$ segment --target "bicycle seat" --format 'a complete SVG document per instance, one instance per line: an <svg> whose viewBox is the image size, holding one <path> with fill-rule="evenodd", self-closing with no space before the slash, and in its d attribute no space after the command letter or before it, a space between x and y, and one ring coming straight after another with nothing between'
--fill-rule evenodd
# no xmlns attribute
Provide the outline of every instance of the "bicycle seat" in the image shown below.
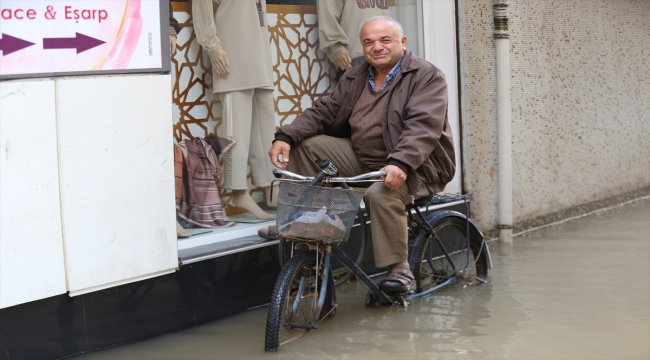
<svg viewBox="0 0 650 360"><path fill-rule="evenodd" d="M405 208L406 211L413 209L417 207L421 207L427 205L435 195L436 194L432 194L430 195L416 200L412 203L407 204Z"/></svg>

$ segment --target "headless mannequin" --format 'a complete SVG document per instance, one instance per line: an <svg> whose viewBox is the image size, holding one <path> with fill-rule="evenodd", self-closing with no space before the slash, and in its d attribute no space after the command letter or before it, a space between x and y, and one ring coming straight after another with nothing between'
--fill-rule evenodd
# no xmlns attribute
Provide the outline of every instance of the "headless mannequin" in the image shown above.
<svg viewBox="0 0 650 360"><path fill-rule="evenodd" d="M224 157L225 187L232 190L233 204L248 211L259 219L273 219L274 215L267 213L254 201L249 192L247 182L247 163L249 163L255 186L264 188L267 198L267 204L272 205L268 199L270 192L270 184L273 179L271 172L273 167L266 154L266 150L272 141L275 130L275 118L272 92L274 88L271 69L270 46L265 20L265 1L243 0L194 0L192 4L193 22L198 41L209 55L213 70L213 92L219 96L223 107L222 123L226 131L226 135L237 139L237 144ZM230 63L229 55L235 61Z"/></svg>
<svg viewBox="0 0 650 360"><path fill-rule="evenodd" d="M376 0L372 1L362 0L317 0L320 47L341 72L364 62L363 53L358 40L358 30L360 25L365 19L376 16L391 16L388 6L394 6L394 0Z"/></svg>
<svg viewBox="0 0 650 360"><path fill-rule="evenodd" d="M259 207L250 194L249 189L232 189L233 199L233 204L237 207L242 208L254 215L258 219L268 220L276 218L273 214L269 214ZM209 54L213 69L219 74L227 77L230 73L229 61L227 54L224 49L217 49ZM264 189L267 199L267 204L272 205L268 199L270 192L270 186L265 186ZM220 95L223 104L225 97L220 94ZM226 171L233 171L232 167ZM227 188L233 184L226 184ZM228 116L225 114L224 118Z"/></svg>

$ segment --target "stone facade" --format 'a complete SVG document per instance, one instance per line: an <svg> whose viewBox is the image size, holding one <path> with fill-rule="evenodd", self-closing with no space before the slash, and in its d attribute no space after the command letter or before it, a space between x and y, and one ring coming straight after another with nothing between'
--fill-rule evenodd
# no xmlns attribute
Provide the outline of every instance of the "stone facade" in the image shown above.
<svg viewBox="0 0 650 360"><path fill-rule="evenodd" d="M516 231L533 219L559 213L628 193L647 194L650 187L650 20L650 1L646 0L519 0L510 2L509 13L510 21L513 170L513 208ZM497 224L496 74L492 18L492 0L459 0L459 14L462 103L462 123L465 139L463 153L464 191L474 193L473 215L482 231L493 230Z"/></svg>

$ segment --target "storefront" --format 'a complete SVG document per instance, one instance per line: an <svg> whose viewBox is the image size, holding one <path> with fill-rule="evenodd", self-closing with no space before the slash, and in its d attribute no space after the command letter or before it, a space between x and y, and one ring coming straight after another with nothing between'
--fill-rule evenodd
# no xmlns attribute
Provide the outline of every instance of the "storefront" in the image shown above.
<svg viewBox="0 0 650 360"><path fill-rule="evenodd" d="M276 118L275 123L276 127L289 123L306 108L312 106L314 100L331 92L336 82L336 69L325 53L319 49L319 17L317 11L317 0L267 0L267 17L271 48L275 86L274 95ZM204 137L224 134L222 107L218 96L211 91L212 72L209 57L202 51L192 27L190 2L173 2L174 15L181 25L178 41L178 52L172 61L172 67L174 107L174 141L195 137ZM375 4L374 0L366 3L368 9L386 5L390 15L403 25L408 49L440 67L446 75L449 87L449 120L452 125L456 144L456 158L460 159L460 141L455 18L455 1L427 1L415 0L379 1ZM188 230L195 235L188 238L179 238L179 256L185 264L216 256L224 245L219 243L250 237L256 238L257 230L265 227L274 222L258 221L249 215L235 215L230 218L241 221L236 226L210 230ZM461 192L461 166L458 166L455 178L445 189L449 192ZM236 208L232 202L232 196L228 194L222 199L227 214L239 214L245 210ZM263 190L249 182L249 187L255 199L260 203L263 199ZM247 242L247 247L268 246L268 244ZM346 3L338 0L324 0L328 2ZM356 34L349 40L357 41ZM359 6L365 6L363 0Z"/></svg>
<svg viewBox="0 0 650 360"><path fill-rule="evenodd" d="M212 92L210 61L195 39L189 2L173 2L173 16L181 23L177 52L167 65L167 1L162 1L150 10L151 1L92 1L121 7L112 22L112 11L99 25L100 12L86 12L89 29L115 26L114 35L90 51L104 60L130 46L156 55L162 62L156 66L141 66L102 72L92 66L87 71L46 69L23 76L4 76L0 84L2 117L0 134L4 153L0 162L2 176L0 322L3 340L0 349L16 358L61 357L188 327L267 303L278 269L276 243L262 241L256 231L274 222L249 219L233 206L228 192L221 200L229 217L240 220L235 226L213 229L188 229L194 236L177 239L175 228L173 144L183 139L221 135L222 105ZM267 18L273 65L276 127L290 122L319 97L328 94L335 84L335 70L319 48L317 0L267 0ZM390 14L403 24L410 50L442 68L449 85L449 116L456 142L456 159L460 159L459 105L454 1L394 0L358 0L359 6L389 5ZM60 22L70 22L69 33L79 32L79 19L67 19L74 9L43 8L43 2L33 1L38 17L58 11ZM3 19L3 34L10 34L5 25L17 21L15 5L26 11L25 1L2 2L2 15L12 5L12 19ZM39 47L17 50L11 55L23 68L30 68L27 53ZM149 11L156 20L149 30L133 20ZM460 165L448 192L461 192ZM77 60L52 56L47 63L73 63ZM62 28L43 29L53 37L64 37ZM3 67L11 59L3 36ZM261 190L249 185L253 198L262 201ZM15 28L40 36L21 24ZM71 5L88 5L88 1L70 1ZM130 42L123 34L138 33ZM110 66L120 67L119 57Z"/></svg>

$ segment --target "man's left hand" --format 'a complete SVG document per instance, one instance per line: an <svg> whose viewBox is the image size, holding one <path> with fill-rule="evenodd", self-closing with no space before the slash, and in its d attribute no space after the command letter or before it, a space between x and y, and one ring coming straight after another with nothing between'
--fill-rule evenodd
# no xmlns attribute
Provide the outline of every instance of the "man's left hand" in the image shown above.
<svg viewBox="0 0 650 360"><path fill-rule="evenodd" d="M384 179L384 185L385 185L392 190L396 190L406 181L407 175L403 170L396 166L392 165L388 165L379 170L387 173Z"/></svg>

